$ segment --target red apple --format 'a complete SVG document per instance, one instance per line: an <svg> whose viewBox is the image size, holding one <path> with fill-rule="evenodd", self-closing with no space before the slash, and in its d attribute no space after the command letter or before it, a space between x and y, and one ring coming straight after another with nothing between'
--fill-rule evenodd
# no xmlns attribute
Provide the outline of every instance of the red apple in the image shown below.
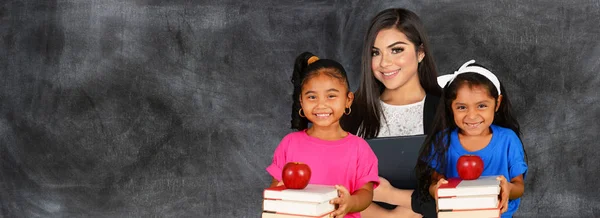
<svg viewBox="0 0 600 218"><path fill-rule="evenodd" d="M484 166L483 160L478 156L476 155L464 155L460 157L459 158L457 162L457 169L459 177L464 180L473 180L479 178L483 172Z"/></svg>
<svg viewBox="0 0 600 218"><path fill-rule="evenodd" d="M288 162L284 167L282 173L282 180L286 188L291 189L304 189L308 184L310 180L311 175L311 171L308 165L300 162Z"/></svg>

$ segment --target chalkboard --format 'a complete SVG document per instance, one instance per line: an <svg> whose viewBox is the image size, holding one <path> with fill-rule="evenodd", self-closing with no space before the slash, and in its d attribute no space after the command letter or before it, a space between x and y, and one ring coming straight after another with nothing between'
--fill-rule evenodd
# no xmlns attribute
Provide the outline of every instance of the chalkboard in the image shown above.
<svg viewBox="0 0 600 218"><path fill-rule="evenodd" d="M600 184L594 179L599 176L600 86L600 3L596 0L471 1L467 0L429 1L172 1L143 0L131 1L25 0L0 2L0 217L260 217L262 203L262 190L269 185L271 178L265 170L280 139L289 132L292 86L289 81L295 56L308 50L322 57L339 60L348 70L352 90L357 89L362 41L370 18L379 11L391 7L405 7L419 14L429 34L434 56L441 74L451 73L467 60L474 59L496 73L510 94L524 134L523 141L529 156L529 168L522 204L516 217L592 217L600 215Z"/></svg>

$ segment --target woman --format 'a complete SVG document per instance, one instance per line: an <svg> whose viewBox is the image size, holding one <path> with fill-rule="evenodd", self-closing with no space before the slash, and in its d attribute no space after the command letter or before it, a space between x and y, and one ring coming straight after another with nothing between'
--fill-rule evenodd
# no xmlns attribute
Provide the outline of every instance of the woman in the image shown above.
<svg viewBox="0 0 600 218"><path fill-rule="evenodd" d="M434 116L441 91L437 83L437 72L434 60L429 49L429 43L423 26L418 16L414 13L408 10L400 8L393 8L382 11L374 17L366 35L362 55L362 72L360 85L355 95L355 100L352 106L352 115L343 121L343 125L346 130L366 139L378 137L428 134L431 129L431 124ZM398 206L391 211L373 203L360 215L364 217L421 217L423 210L429 211L433 207L433 215L423 214L427 217L435 215L435 202L420 203L418 193L413 190L401 190L393 187L382 177L381 184L374 191L374 201L384 202Z"/></svg>

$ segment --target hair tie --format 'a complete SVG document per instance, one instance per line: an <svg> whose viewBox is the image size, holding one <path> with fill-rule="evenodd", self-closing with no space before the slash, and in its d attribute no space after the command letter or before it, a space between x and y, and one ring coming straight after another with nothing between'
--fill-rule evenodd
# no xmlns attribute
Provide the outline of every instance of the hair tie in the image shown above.
<svg viewBox="0 0 600 218"><path fill-rule="evenodd" d="M458 70L453 73L455 74L450 74L444 75L437 77L438 84L443 88L444 87L455 79L457 75L470 72L476 73L484 76L491 81L496 88L498 92L498 94L501 94L500 87L500 83L496 76L488 70L482 67L478 66L467 66L476 62L474 61L476 60L471 60L466 62L458 69Z"/></svg>
<svg viewBox="0 0 600 218"><path fill-rule="evenodd" d="M307 62L308 64L309 65L317 61L318 60L320 59L316 56L313 56L309 58Z"/></svg>

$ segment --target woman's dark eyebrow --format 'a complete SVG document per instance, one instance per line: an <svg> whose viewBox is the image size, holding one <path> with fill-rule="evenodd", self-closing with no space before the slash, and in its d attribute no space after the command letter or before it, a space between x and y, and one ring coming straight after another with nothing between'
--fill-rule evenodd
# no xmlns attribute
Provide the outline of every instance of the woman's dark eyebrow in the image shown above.
<svg viewBox="0 0 600 218"><path fill-rule="evenodd" d="M398 42L395 42L387 46L387 48L391 48L399 44L409 45L407 43L400 41L396 41ZM379 50L378 48L373 46L372 49Z"/></svg>
<svg viewBox="0 0 600 218"><path fill-rule="evenodd" d="M390 48L396 45L401 44L407 45L407 43L400 41L396 41L398 42L393 43L386 47Z"/></svg>

